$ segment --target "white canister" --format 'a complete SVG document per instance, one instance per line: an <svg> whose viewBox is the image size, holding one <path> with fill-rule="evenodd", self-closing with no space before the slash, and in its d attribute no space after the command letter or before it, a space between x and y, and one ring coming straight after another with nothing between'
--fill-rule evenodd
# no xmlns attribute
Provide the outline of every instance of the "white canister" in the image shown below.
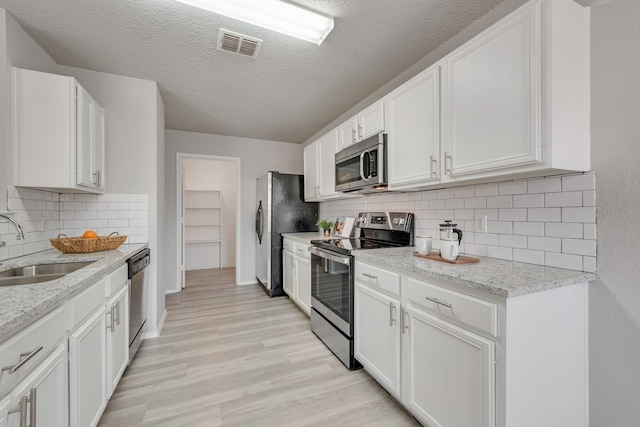
<svg viewBox="0 0 640 427"><path fill-rule="evenodd" d="M423 255L429 255L432 249L432 238L430 237L416 236L415 239L415 244L418 254Z"/></svg>

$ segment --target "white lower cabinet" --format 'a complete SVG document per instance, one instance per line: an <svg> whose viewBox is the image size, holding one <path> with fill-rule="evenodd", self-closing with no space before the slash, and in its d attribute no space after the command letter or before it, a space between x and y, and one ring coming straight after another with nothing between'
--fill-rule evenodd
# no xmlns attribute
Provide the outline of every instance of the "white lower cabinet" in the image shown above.
<svg viewBox="0 0 640 427"><path fill-rule="evenodd" d="M295 271L295 257L293 253L287 250L283 250L283 288L284 292L288 295L290 299L295 299L296 297L295 291L296 287L295 278L296 280Z"/></svg>
<svg viewBox="0 0 640 427"><path fill-rule="evenodd" d="M463 287L442 279L432 279L420 274L394 267L381 267L355 257L354 325L355 356L367 372L425 426L534 427L545 425L580 427L588 424L588 283L579 283L545 291L505 298L483 290Z"/></svg>
<svg viewBox="0 0 640 427"><path fill-rule="evenodd" d="M298 241L285 237L283 241L283 253L282 257L283 267L283 288L291 300L308 316L310 315L311 299L311 273L310 254L308 250L309 244Z"/></svg>
<svg viewBox="0 0 640 427"><path fill-rule="evenodd" d="M89 319L77 328L69 337L69 380L70 402L70 425L79 427L96 426L106 406L107 401L106 362L106 330L105 309L103 304Z"/></svg>
<svg viewBox="0 0 640 427"><path fill-rule="evenodd" d="M128 287L125 286L113 297L107 303L106 309L107 317L106 347L107 363L107 398L110 398L113 393L129 362L129 324L128 320L129 304L129 296Z"/></svg>
<svg viewBox="0 0 640 427"><path fill-rule="evenodd" d="M106 391L108 399L112 395L129 362L129 299L128 276L128 266L126 263L107 277L106 298L107 296L106 311L106 341L107 387Z"/></svg>
<svg viewBox="0 0 640 427"><path fill-rule="evenodd" d="M296 301L299 306L308 316L310 315L311 301L311 263L309 259L298 257L296 259L296 274L297 294Z"/></svg>
<svg viewBox="0 0 640 427"><path fill-rule="evenodd" d="M494 406L495 387L494 380L494 343L478 335L409 306L403 311L404 319L403 366L404 402L420 421L437 426L478 426L487 427L495 425Z"/></svg>
<svg viewBox="0 0 640 427"><path fill-rule="evenodd" d="M6 424L0 424L13 427L24 426L34 426L38 425L62 427L67 426L67 353L65 344L60 344L48 358L43 362L21 383L13 390L9 398L11 402L7 408Z"/></svg>
<svg viewBox="0 0 640 427"><path fill-rule="evenodd" d="M355 357L376 380L380 383L396 398L400 398L400 359L401 339L399 318L400 314L400 301L356 282L354 297L355 328L354 332L355 340Z"/></svg>

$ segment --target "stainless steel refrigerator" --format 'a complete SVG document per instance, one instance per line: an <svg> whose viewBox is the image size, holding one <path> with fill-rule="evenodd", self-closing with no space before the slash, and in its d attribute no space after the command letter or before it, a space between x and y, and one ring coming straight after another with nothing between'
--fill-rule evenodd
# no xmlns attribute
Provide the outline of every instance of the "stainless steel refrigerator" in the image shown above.
<svg viewBox="0 0 640 427"><path fill-rule="evenodd" d="M284 174L276 172L270 172L257 179L256 226L256 277L271 297L285 295L282 284L282 233L318 231L316 224L318 218L318 203L304 201L304 179L303 175Z"/></svg>

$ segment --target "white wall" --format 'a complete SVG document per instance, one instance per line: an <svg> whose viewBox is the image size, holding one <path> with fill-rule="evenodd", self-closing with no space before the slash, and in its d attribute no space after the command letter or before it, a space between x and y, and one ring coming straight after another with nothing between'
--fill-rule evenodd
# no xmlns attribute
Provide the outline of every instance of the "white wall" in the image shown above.
<svg viewBox="0 0 640 427"><path fill-rule="evenodd" d="M149 203L149 246L151 250L151 263L149 278L149 298L147 331L152 333L156 331L164 311L164 300L165 276L162 262L164 245L161 245L161 226L164 222L163 213L163 179L164 149L163 145L164 131L164 107L155 82L76 68L60 66L57 73L75 77L79 82L105 110L105 136L106 166L105 180L106 192L122 194L147 194Z"/></svg>
<svg viewBox="0 0 640 427"><path fill-rule="evenodd" d="M12 172L10 144L10 122L11 112L10 108L11 94L11 77L10 66L48 72L56 72L57 64L16 22L5 10L0 8L0 145L0 157L3 161L2 168L0 172L0 211L7 211L7 185L12 183L10 177Z"/></svg>
<svg viewBox="0 0 640 427"><path fill-rule="evenodd" d="M636 0L615 0L592 7L592 164L597 173L598 201L598 282L590 288L590 378L591 426L640 426L640 317L640 176L638 164L640 160L640 39L640 3Z"/></svg>
<svg viewBox="0 0 640 427"><path fill-rule="evenodd" d="M255 274L255 249L256 245L254 227L255 217L256 179L271 170L286 173L303 174L302 155L302 148L299 144L188 132L169 130L165 132L166 149L165 170L166 174L165 243L166 252L164 262L167 268L167 277L173 278L177 277L176 269L177 265L176 200L176 153L204 154L240 158L240 178L241 182L240 195L240 234L236 251L236 265L238 269L236 277L237 284L249 284L256 283ZM174 291L175 283L164 289L170 292Z"/></svg>
<svg viewBox="0 0 640 427"><path fill-rule="evenodd" d="M222 250L221 257L222 267L232 267L236 265L235 255L236 251L236 222L237 182L237 165L235 161L213 160L190 158L183 159L184 180L185 190L207 190L220 191L222 202L222 225L221 230Z"/></svg>

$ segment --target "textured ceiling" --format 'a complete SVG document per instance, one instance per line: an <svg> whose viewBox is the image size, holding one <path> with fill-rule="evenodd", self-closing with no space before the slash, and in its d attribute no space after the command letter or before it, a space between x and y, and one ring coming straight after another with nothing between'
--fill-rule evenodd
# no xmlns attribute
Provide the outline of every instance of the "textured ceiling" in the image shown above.
<svg viewBox="0 0 640 427"><path fill-rule="evenodd" d="M335 17L335 27L323 44L319 46L168 0L0 0L0 6L6 9L18 22L59 64L150 80L157 81L165 104L165 127L171 129L292 142L302 142L504 0L296 0L300 4ZM215 50L217 34L220 27L265 40L256 60Z"/></svg>

